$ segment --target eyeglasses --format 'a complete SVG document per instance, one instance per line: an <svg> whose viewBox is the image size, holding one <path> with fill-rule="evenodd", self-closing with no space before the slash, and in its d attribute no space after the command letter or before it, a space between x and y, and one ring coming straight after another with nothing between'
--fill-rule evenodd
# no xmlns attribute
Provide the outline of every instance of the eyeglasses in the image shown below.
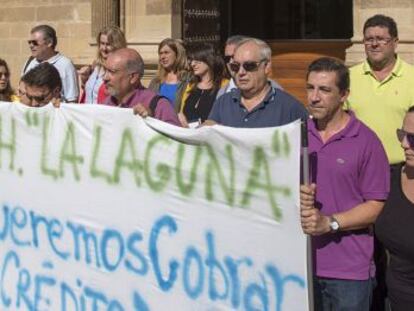
<svg viewBox="0 0 414 311"><path fill-rule="evenodd" d="M366 45L374 45L372 44L377 43L379 45L385 45L392 41L394 39L392 38L374 37L368 37L370 38L365 38L363 39L363 43Z"/></svg>
<svg viewBox="0 0 414 311"><path fill-rule="evenodd" d="M231 62L229 65L232 72L237 73L238 73L241 67L247 72L250 72L258 70L259 65L262 63L267 61L265 59L258 62L251 61L247 61L241 64L237 62Z"/></svg>
<svg viewBox="0 0 414 311"><path fill-rule="evenodd" d="M398 139L401 143L403 141L406 136L406 138L410 148L413 149L414 149L414 133L409 133L401 129L397 129L396 131Z"/></svg>
<svg viewBox="0 0 414 311"><path fill-rule="evenodd" d="M203 62L204 61L197 60L193 58L188 58L188 64L192 65L190 64L193 62L197 64L199 64Z"/></svg>
<svg viewBox="0 0 414 311"><path fill-rule="evenodd" d="M31 44L35 46L38 46L39 44L37 40L29 40L27 41L30 46Z"/></svg>
<svg viewBox="0 0 414 311"><path fill-rule="evenodd" d="M231 60L233 57L233 55L225 55L223 58L225 63L228 64Z"/></svg>
<svg viewBox="0 0 414 311"><path fill-rule="evenodd" d="M51 95L52 91L47 92L49 93L43 95L37 96L33 96L29 95L26 91L26 96L30 101L34 101L40 103L42 103Z"/></svg>
<svg viewBox="0 0 414 311"><path fill-rule="evenodd" d="M27 95L25 94L27 93L19 88L18 91L18 96L21 96L19 97L24 96Z"/></svg>

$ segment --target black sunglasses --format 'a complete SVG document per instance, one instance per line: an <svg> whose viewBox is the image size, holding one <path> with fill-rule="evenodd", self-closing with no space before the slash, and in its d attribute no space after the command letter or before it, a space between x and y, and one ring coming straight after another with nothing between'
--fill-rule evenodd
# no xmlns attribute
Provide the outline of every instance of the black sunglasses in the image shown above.
<svg viewBox="0 0 414 311"><path fill-rule="evenodd" d="M247 61L241 64L236 62L233 62L229 64L231 71L235 73L238 73L241 67L247 72L249 72L256 71L260 65L262 63L266 61L267 60L262 60L258 62L251 61Z"/></svg>
<svg viewBox="0 0 414 311"><path fill-rule="evenodd" d="M30 101L34 101L33 100L40 103L40 102L44 102L51 94L54 91L51 91L46 94L39 96L33 96L29 95L26 91L26 96Z"/></svg>
<svg viewBox="0 0 414 311"><path fill-rule="evenodd" d="M37 40L29 40L27 41L30 46L31 44L35 46L38 46L39 44Z"/></svg>
<svg viewBox="0 0 414 311"><path fill-rule="evenodd" d="M398 139L401 143L403 141L405 137L407 138L407 142L408 142L410 148L413 149L414 149L414 133L409 133L401 129L397 129L396 131Z"/></svg>
<svg viewBox="0 0 414 311"><path fill-rule="evenodd" d="M233 57L233 55L225 55L223 58L225 63L228 64L231 60Z"/></svg>

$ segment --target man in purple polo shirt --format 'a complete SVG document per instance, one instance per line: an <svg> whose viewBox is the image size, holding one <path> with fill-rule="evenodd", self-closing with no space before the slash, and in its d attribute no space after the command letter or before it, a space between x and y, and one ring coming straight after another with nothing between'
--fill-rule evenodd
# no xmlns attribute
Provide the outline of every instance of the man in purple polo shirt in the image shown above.
<svg viewBox="0 0 414 311"><path fill-rule="evenodd" d="M330 58L319 58L309 66L307 76L307 94L309 111L313 118L308 121L308 133L309 141L311 186L301 185L301 223L304 232L312 236L312 246L316 270L314 272L315 310L369 310L374 280L373 237L370 228L381 211L389 191L389 165L384 149L376 134L355 117L354 113L343 110L342 107L349 94L349 71L340 61Z"/></svg>
<svg viewBox="0 0 414 311"><path fill-rule="evenodd" d="M112 52L108 57L105 65L106 71L103 80L110 95L105 99L104 104L124 108L134 108L134 112L144 117L149 116L153 116L158 119L172 124L180 126L178 117L166 98L160 98L155 107L155 111L151 111L150 104L156 93L142 86L141 79L144 73L144 63L140 55L135 49L124 48Z"/></svg>

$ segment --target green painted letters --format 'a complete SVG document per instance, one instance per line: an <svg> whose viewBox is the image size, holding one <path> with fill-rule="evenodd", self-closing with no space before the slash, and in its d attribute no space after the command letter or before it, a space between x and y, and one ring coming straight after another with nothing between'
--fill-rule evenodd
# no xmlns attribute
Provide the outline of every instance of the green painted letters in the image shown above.
<svg viewBox="0 0 414 311"><path fill-rule="evenodd" d="M158 176L158 181L153 179L151 176L150 167L151 160L157 159L159 156L159 154L152 154L151 152L154 147L159 142L167 143L168 145L172 141L165 136L157 135L148 142L145 154L144 167L144 172L146 181L150 187L153 191L158 192L162 191L165 187L170 179L171 175L171 168L166 164L158 163L156 167L156 171Z"/></svg>
<svg viewBox="0 0 414 311"><path fill-rule="evenodd" d="M253 162L252 167L250 171L245 190L242 197L241 206L248 207L250 204L251 196L252 198L254 192L259 190L264 191L267 193L275 219L279 221L282 219L282 212L276 200L275 192L281 192L286 195L290 195L290 189L286 188L278 187L273 185L269 168L268 160L265 152L262 147L256 147L253 154Z"/></svg>
<svg viewBox="0 0 414 311"><path fill-rule="evenodd" d="M199 146L195 147L194 157L193 162L190 173L189 180L187 183L184 181L182 169L182 163L183 163L186 146L185 144L179 144L178 147L176 159L176 165L175 169L176 175L176 182L180 193L186 196L190 196L196 184L197 178L197 171L201 154L202 154L202 148Z"/></svg>
<svg viewBox="0 0 414 311"><path fill-rule="evenodd" d="M63 144L61 150L60 154L59 171L61 177L64 177L65 173L64 169L65 167L65 162L72 166L73 173L75 180L79 181L81 176L78 165L81 165L84 161L83 157L77 154L76 149L76 139L73 122L68 123L68 124Z"/></svg>
<svg viewBox="0 0 414 311"><path fill-rule="evenodd" d="M3 120L1 116L0 117L0 167L2 167L3 163L3 157L4 151L8 151L9 153L9 170L13 171L14 169L14 163L16 151L16 123L14 119L15 118L11 118L11 125L10 138L9 142L6 142L4 137Z"/></svg>
<svg viewBox="0 0 414 311"><path fill-rule="evenodd" d="M96 178L102 178L108 182L110 185L113 181L112 176L108 173L104 171L99 169L97 166L98 158L100 151L100 147L101 137L102 127L100 126L96 126L94 130L94 134L93 136L94 138L92 152L92 157L90 165L90 173L91 177Z"/></svg>
<svg viewBox="0 0 414 311"><path fill-rule="evenodd" d="M132 134L131 129L127 128L123 132L120 147L115 161L115 165L113 175L113 180L116 184L120 182L120 178L121 170L125 168L132 172L136 185L140 187L141 183L139 172L141 168L141 164L137 158L136 153L135 141Z"/></svg>
<svg viewBox="0 0 414 311"><path fill-rule="evenodd" d="M229 165L229 171L228 182L226 182L226 178L224 175L219 162L216 156L213 148L209 145L207 145L206 148L208 156L210 161L207 165L205 174L206 178L205 187L205 192L207 200L211 201L214 200L213 187L213 182L218 179L213 179L213 173L216 172L221 189L224 193L226 199L226 203L231 206L235 205L234 204L235 192L235 167L232 146L227 144L225 147L225 151Z"/></svg>

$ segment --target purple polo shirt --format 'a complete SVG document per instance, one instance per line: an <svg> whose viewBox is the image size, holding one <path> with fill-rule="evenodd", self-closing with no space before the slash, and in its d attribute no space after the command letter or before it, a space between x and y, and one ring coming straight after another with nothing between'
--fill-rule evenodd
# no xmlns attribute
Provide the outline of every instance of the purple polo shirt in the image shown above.
<svg viewBox="0 0 414 311"><path fill-rule="evenodd" d="M386 200L389 190L390 171L388 161L383 146L375 133L355 117L352 112L348 112L351 118L344 129L330 138L327 142L323 143L312 119L308 121L309 150L311 170L310 174L312 181L317 184L316 205L325 216L349 210L367 200ZM373 238L368 229L349 231L340 231L336 233L329 233L311 238L316 262L316 276L321 277L355 280L367 280L375 271L373 260Z"/></svg>
<svg viewBox="0 0 414 311"><path fill-rule="evenodd" d="M136 104L141 104L148 109L152 98L157 95L153 90L147 89L143 87L138 87L134 92L125 102L119 103L115 97L109 96L104 100L103 104L106 105L119 107L124 108L133 108ZM154 113L154 118L158 119L163 121L174 125L181 126L176 113L169 102L166 98L161 98L158 102L157 106Z"/></svg>

